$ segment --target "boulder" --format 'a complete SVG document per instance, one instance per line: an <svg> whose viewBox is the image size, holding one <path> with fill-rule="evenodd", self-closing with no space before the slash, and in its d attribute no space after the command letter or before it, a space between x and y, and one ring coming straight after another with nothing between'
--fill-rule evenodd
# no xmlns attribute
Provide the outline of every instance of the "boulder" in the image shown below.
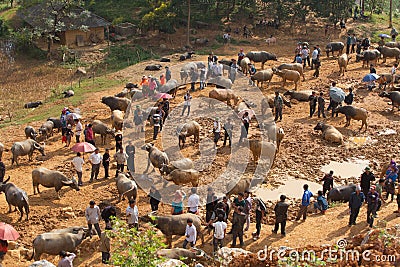
<svg viewBox="0 0 400 267"><path fill-rule="evenodd" d="M39 260L41 261L37 261L33 263L30 265L28 266L31 267L56 267L55 265L51 263L46 260Z"/></svg>

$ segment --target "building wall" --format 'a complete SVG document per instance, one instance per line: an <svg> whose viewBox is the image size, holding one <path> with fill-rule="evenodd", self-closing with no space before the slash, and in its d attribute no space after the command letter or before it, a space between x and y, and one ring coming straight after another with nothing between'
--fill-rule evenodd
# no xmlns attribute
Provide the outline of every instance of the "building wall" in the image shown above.
<svg viewBox="0 0 400 267"><path fill-rule="evenodd" d="M104 27L99 27L95 28L91 28L87 31L73 30L67 31L62 33L60 37L61 44L66 45L69 47L77 46L77 36L81 35L82 37L83 35L83 41L85 45L88 45L92 43L91 36L95 36L96 37L92 40L96 40L96 42L100 42L104 41L105 36L104 35Z"/></svg>

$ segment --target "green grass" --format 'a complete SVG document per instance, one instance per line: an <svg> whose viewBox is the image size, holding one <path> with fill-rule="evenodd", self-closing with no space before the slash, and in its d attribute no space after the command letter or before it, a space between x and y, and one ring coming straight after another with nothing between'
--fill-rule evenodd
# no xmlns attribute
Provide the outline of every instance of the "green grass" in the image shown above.
<svg viewBox="0 0 400 267"><path fill-rule="evenodd" d="M83 80L79 88L77 83L72 88L76 94L70 98L63 98L62 92L72 87L68 86L61 86L53 90L51 97L50 97L44 101L43 105L35 109L24 109L17 111L15 111L11 122L5 122L0 125L0 128L6 127L12 125L19 125L35 121L43 121L52 116L58 116L63 107L68 106L73 106L75 107L83 104L86 98L90 98L91 93L105 90L109 88L125 82L125 80L110 79L104 76L93 79L95 80L89 79ZM93 101L101 101L97 99Z"/></svg>

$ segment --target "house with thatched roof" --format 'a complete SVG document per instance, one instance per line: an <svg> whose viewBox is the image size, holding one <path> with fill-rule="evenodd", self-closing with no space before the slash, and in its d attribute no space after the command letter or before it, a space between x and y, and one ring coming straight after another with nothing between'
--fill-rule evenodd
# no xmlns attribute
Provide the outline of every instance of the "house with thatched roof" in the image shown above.
<svg viewBox="0 0 400 267"><path fill-rule="evenodd" d="M27 23L31 27L43 34L51 33L55 34L60 44L70 46L80 46L89 45L93 43L99 43L105 40L105 31L111 23L110 23L103 18L91 12L80 7L66 7L60 4L55 4L51 5L45 2L18 11L17 15Z"/></svg>

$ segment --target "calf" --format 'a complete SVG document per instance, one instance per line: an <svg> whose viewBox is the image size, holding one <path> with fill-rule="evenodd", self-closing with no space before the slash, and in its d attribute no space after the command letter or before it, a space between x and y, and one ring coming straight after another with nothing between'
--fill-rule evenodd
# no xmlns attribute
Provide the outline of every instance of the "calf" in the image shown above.
<svg viewBox="0 0 400 267"><path fill-rule="evenodd" d="M331 42L326 45L326 52L328 59L331 52L333 57L335 51L338 51L338 55L339 57L342 53L344 48L344 44L341 42Z"/></svg>
<svg viewBox="0 0 400 267"><path fill-rule="evenodd" d="M348 202L350 199L351 194L356 191L356 185L352 184L351 185L347 185L336 187L330 190L328 193L327 197L328 201L339 201Z"/></svg>
<svg viewBox="0 0 400 267"><path fill-rule="evenodd" d="M32 126L26 126L24 132L25 130L25 135L27 139L32 139L36 141L37 135L36 131L35 130Z"/></svg>
<svg viewBox="0 0 400 267"><path fill-rule="evenodd" d="M285 70L287 69L279 70L273 67L273 73L279 76L283 79L283 84L282 86L284 87L286 83L286 80L289 80L294 82L295 84L295 89L293 90L297 90L298 84L298 83L300 80L300 74L298 71L292 70Z"/></svg>
<svg viewBox="0 0 400 267"><path fill-rule="evenodd" d="M131 199L136 199L137 195L137 186L135 182L127 177L124 173L119 173L116 179L116 184L119 196L118 198L118 202L120 202L122 197L123 200L125 196L130 200Z"/></svg>
<svg viewBox="0 0 400 267"><path fill-rule="evenodd" d="M39 134L46 139L47 139L54 134L53 133L54 123L51 121L46 121L46 122L42 124L42 125L39 129Z"/></svg>
<svg viewBox="0 0 400 267"><path fill-rule="evenodd" d="M199 142L199 138L201 126L195 121L191 121L177 127L177 130L179 147L183 148L185 144L186 140L186 137L194 136L194 143L198 143ZM182 142L182 146L181 144Z"/></svg>
<svg viewBox="0 0 400 267"><path fill-rule="evenodd" d="M18 209L20 212L20 216L19 221L21 221L24 214L24 210L25 208L26 219L28 222L29 218L29 200L27 195L25 191L19 188L12 183L6 183L10 180L9 176L8 179L2 183L0 181L0 192L4 192L9 207L9 211L7 211L11 214L12 210L11 206L15 206L15 212Z"/></svg>

